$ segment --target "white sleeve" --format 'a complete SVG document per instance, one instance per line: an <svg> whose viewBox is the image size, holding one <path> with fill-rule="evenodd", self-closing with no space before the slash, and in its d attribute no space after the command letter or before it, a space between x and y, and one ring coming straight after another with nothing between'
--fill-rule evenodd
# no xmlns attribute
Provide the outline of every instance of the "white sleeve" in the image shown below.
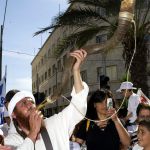
<svg viewBox="0 0 150 150"><path fill-rule="evenodd" d="M84 82L82 82L82 83L84 87L84 89L78 93L76 93L74 88L74 86L71 94L72 98L70 103L63 111L56 115L56 114L50 118L48 118L48 122L46 123L50 124L51 121L50 121L53 117L53 123L56 124L62 124L60 125L64 128L62 129L66 131L69 133L69 137L71 135L74 128L76 124L80 122L84 117L86 113L87 107L87 98L89 90L89 89L86 83Z"/></svg>
<svg viewBox="0 0 150 150"><path fill-rule="evenodd" d="M140 97L136 95L133 97L129 98L128 107L128 112L134 112L132 111L136 112L137 106L139 105L140 101Z"/></svg>
<svg viewBox="0 0 150 150"><path fill-rule="evenodd" d="M14 150L34 150L34 144L30 138L26 138L24 139L17 134L9 134L8 136L4 138L4 141L5 145L9 146Z"/></svg>

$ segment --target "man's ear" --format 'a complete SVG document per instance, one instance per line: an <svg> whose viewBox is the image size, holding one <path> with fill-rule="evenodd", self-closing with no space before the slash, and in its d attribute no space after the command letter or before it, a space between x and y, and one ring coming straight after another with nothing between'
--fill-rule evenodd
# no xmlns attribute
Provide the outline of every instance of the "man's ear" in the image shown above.
<svg viewBox="0 0 150 150"><path fill-rule="evenodd" d="M16 116L14 112L13 112L11 116L12 118L16 119Z"/></svg>

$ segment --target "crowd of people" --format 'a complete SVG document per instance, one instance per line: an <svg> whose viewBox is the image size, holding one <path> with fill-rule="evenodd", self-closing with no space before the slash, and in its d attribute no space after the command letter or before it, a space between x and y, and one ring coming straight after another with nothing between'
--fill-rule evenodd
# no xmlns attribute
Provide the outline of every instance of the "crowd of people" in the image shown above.
<svg viewBox="0 0 150 150"><path fill-rule="evenodd" d="M63 111L48 118L44 119L42 113L35 107L35 99L32 93L25 91L11 90L6 94L5 101L5 106L8 112L8 117L6 121L9 127L7 133L4 134L3 129L0 130L0 150L79 150L83 149L90 150L150 150L150 103L141 103L140 96L133 92L135 88L131 82L126 81L121 83L120 88L116 91L121 93L125 100L127 113L124 115L119 114L118 109L116 106L116 101L110 89L102 88L92 92L88 99L89 89L86 83L82 81L80 73L80 67L87 55L86 50L80 49L70 53L70 56L75 58L76 60L73 66L74 87L71 94L72 98L71 100L74 105L70 103Z"/></svg>

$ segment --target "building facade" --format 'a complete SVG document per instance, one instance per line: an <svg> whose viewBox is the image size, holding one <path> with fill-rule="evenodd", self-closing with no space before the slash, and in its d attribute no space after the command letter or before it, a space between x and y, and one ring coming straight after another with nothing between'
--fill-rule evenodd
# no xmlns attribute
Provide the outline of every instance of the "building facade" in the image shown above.
<svg viewBox="0 0 150 150"><path fill-rule="evenodd" d="M33 92L41 92L45 93L46 96L52 95L55 90L61 85L61 81L62 73L64 68L64 64L69 48L65 51L58 57L56 58L54 54L55 54L55 49L60 40L71 32L71 28L57 28L52 32L43 45L38 53L33 60L31 64L32 66L32 88ZM105 75L109 76L110 80L109 82L111 90L115 96L116 100L120 98L120 95L115 91L118 89L121 82L126 74L125 65L125 63L122 57L122 55L123 49L121 44L109 51L107 53L103 51L97 54L93 54L88 56L81 69L81 74L83 81L87 82L88 86L89 84L90 91L93 91L99 88L100 88L100 75ZM65 99L63 98L59 98L61 99L52 104L47 105L44 109L45 116L50 116L55 113L57 113L67 106L69 102ZM105 42L108 38L106 33L98 35L91 40L88 44ZM69 78L68 84L65 88L65 90L63 94L69 99L73 84L73 79L72 74ZM149 88L150 86L150 62L149 60L148 65L149 69L148 80ZM148 53L148 58L150 58L150 53ZM150 37L149 35L148 38Z"/></svg>

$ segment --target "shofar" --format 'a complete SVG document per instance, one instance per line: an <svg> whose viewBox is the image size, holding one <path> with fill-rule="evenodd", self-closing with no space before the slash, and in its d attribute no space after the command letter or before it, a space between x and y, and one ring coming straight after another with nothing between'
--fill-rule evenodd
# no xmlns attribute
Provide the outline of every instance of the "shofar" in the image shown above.
<svg viewBox="0 0 150 150"><path fill-rule="evenodd" d="M82 48L86 50L88 54L97 53L102 50L106 50L106 51L115 47L119 43L122 41L126 33L130 27L134 16L134 12L135 0L124 0L121 2L121 6L119 16L119 21L118 26L113 36L107 41L101 44L96 44L84 46L84 47ZM64 89L67 84L69 78L71 74L72 67L75 61L75 59L71 57L68 56L65 63L64 68L63 75L62 73L62 77L61 88L60 86L49 99L49 100L45 100L45 102L47 101L47 103L45 103L44 103L43 107L48 103L52 102L53 102L59 98L63 92Z"/></svg>

